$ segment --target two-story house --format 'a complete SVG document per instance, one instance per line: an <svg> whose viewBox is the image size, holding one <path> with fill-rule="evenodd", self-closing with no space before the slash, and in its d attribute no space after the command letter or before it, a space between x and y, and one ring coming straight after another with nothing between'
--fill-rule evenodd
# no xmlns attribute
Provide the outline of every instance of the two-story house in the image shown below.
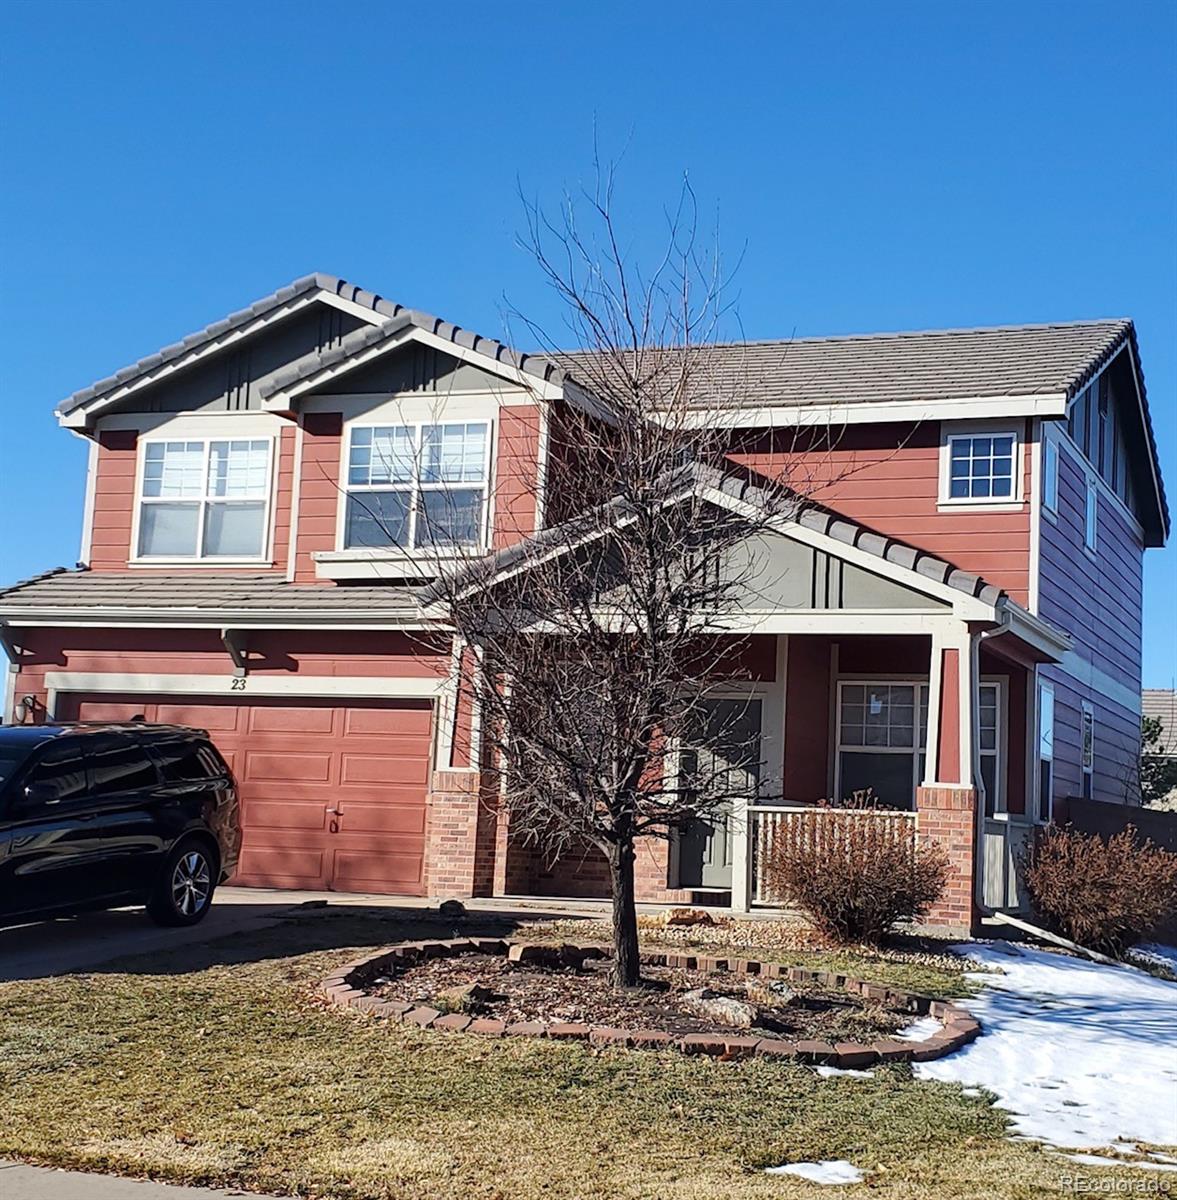
<svg viewBox="0 0 1177 1200"><path fill-rule="evenodd" d="M241 884L429 895L604 895L605 875L591 855L553 865L518 844L479 770L477 717L455 702L460 654L422 597L428 578L447 567L447 546L501 554L575 511L576 498L561 493L562 427L569 412L593 410L585 355L529 356L326 275L309 276L70 397L56 410L61 426L90 440L80 568L54 570L0 592L0 631L10 662L4 720L125 719L135 715L207 728L236 771L244 800ZM789 801L733 813L727 829L642 848L640 899L682 900L704 893L742 908L758 901L757 858L791 808L868 787L950 850L954 879L934 919L967 928L978 910L1017 904L1012 858L1034 823L1050 820L1054 798L1077 794L1130 803L1139 736L1143 549L1164 544L1169 523L1132 322L1115 320L706 347L707 379L730 377L738 402L699 417L730 428L730 460L742 471L805 474L817 502L758 549L775 573L746 619L737 688L758 731L766 790ZM715 504L732 503L732 493L702 472L698 484Z"/></svg>

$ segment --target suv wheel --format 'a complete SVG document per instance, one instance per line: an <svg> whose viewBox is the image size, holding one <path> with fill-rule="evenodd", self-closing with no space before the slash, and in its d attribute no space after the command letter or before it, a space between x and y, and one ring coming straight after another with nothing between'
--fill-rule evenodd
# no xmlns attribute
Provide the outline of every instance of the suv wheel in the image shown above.
<svg viewBox="0 0 1177 1200"><path fill-rule="evenodd" d="M215 885L215 868L212 856L208 848L199 842L189 841L175 848L169 856L155 893L147 906L148 914L156 923L167 926L188 926L198 922L208 913Z"/></svg>

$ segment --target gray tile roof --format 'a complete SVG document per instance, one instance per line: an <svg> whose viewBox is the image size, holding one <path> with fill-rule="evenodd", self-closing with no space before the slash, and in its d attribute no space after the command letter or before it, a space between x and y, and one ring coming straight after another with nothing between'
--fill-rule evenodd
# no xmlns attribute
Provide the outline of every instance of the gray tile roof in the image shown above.
<svg viewBox="0 0 1177 1200"><path fill-rule="evenodd" d="M939 400L1057 394L1074 395L1123 343L1133 325L1128 319L1066 323L700 345L695 352L692 402L705 406L730 401L744 407ZM587 387L604 384L609 370L595 352L569 351L552 356Z"/></svg>
<svg viewBox="0 0 1177 1200"><path fill-rule="evenodd" d="M1142 693L1142 716L1160 719L1162 726L1162 734L1159 745L1159 753L1171 756L1177 756L1177 692L1172 689L1144 689Z"/></svg>
<svg viewBox="0 0 1177 1200"><path fill-rule="evenodd" d="M225 575L204 572L164 573L130 571L108 572L56 569L0 591L0 620L17 620L50 611L102 620L109 619L112 610L134 614L171 616L174 620L202 618L213 624L225 614L279 616L305 620L321 617L327 622L368 619L376 621L415 623L419 617L416 587L402 584L363 586L294 585L278 574Z"/></svg>
<svg viewBox="0 0 1177 1200"><path fill-rule="evenodd" d="M460 346L513 366L543 380L559 379L561 374L551 361L540 355L520 353L493 339L486 338L429 314L391 301L336 276L317 272L302 277L248 306L71 395L57 406L57 412L63 415L194 351L312 291L321 290L333 293L393 321L403 318L415 326Z"/></svg>
<svg viewBox="0 0 1177 1200"><path fill-rule="evenodd" d="M875 532L836 513L807 501L791 519L807 528L974 597L993 606L1006 598L1003 590L930 554ZM603 509L575 517L460 569L455 578L460 586L464 576L473 583L492 579L575 543L582 537L591 538L602 529L602 511L612 518L620 518L625 513L625 503L614 500ZM717 490L748 504L769 507L782 497L778 486L750 473L694 463L680 469L666 484L666 497L706 489ZM454 583L425 585L419 596L424 606L442 601L450 593Z"/></svg>

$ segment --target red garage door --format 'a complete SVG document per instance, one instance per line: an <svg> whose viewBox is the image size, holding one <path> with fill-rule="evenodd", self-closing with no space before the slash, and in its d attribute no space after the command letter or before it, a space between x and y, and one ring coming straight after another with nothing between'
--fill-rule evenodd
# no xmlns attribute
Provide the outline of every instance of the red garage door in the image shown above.
<svg viewBox="0 0 1177 1200"><path fill-rule="evenodd" d="M144 699L90 695L63 696L58 708L83 720L119 720L141 713L146 720L195 726L207 730L237 776L242 798L243 849L234 884L424 895L423 860L431 739L431 705L426 701L383 701L342 705L305 700L256 700L247 705L206 697L176 697L145 704Z"/></svg>

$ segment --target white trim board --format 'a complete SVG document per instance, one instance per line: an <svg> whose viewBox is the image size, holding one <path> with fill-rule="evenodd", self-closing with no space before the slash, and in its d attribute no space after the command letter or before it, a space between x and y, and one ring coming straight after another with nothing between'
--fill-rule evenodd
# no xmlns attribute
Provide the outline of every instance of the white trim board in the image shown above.
<svg viewBox="0 0 1177 1200"><path fill-rule="evenodd" d="M250 697L318 696L345 699L433 699L443 695L448 685L448 676L422 677L269 676L261 675L234 676L229 670L224 675L94 672L55 672L45 673L45 684L51 700L60 692L96 692L130 694L240 696L243 701Z"/></svg>
<svg viewBox="0 0 1177 1200"><path fill-rule="evenodd" d="M818 427L828 425L980 419L1014 419L1028 417L1062 417L1066 415L1067 393L1059 392L1045 394L967 397L938 400L857 401L763 406L755 408L706 408L687 415L686 424L693 427L734 428Z"/></svg>

